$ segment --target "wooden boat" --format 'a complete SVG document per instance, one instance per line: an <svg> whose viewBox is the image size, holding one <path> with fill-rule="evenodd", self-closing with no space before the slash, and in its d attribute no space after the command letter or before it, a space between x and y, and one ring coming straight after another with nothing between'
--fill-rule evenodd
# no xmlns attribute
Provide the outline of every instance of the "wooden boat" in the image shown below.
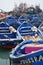
<svg viewBox="0 0 43 65"><path fill-rule="evenodd" d="M13 26L16 30L18 28L20 24L17 22L17 18L12 16L8 17L6 17L6 22L10 25L8 26Z"/></svg>
<svg viewBox="0 0 43 65"><path fill-rule="evenodd" d="M16 30L25 20L26 22L26 16L25 15L23 16L18 17L18 20L16 16L11 16L6 18L6 22L11 26L13 26Z"/></svg>
<svg viewBox="0 0 43 65"><path fill-rule="evenodd" d="M32 20L31 19L31 24L32 24L38 28L42 21L40 20L39 16L34 16Z"/></svg>
<svg viewBox="0 0 43 65"><path fill-rule="evenodd" d="M39 16L42 22L43 20L43 12L39 14Z"/></svg>
<svg viewBox="0 0 43 65"><path fill-rule="evenodd" d="M36 41L42 39L39 35L38 32L37 28L28 22L26 21L22 23L19 27L17 32L19 36L22 36L20 37L24 40L31 40Z"/></svg>
<svg viewBox="0 0 43 65"><path fill-rule="evenodd" d="M43 21L38 28L39 35L40 35L42 39L43 37Z"/></svg>
<svg viewBox="0 0 43 65"><path fill-rule="evenodd" d="M1 22L0 25L0 45L1 47L10 48L14 47L23 40L20 39L20 37L19 39L16 31L12 26L8 27L10 26L6 23L5 22Z"/></svg>
<svg viewBox="0 0 43 65"><path fill-rule="evenodd" d="M32 14L34 15L28 14L27 17L27 19L31 20L29 21L30 23L38 28L41 23L42 23L41 16L40 14Z"/></svg>
<svg viewBox="0 0 43 65"><path fill-rule="evenodd" d="M4 19L11 16L11 14L9 14L1 9L0 10L0 21L6 20Z"/></svg>
<svg viewBox="0 0 43 65"><path fill-rule="evenodd" d="M12 49L10 56L10 65L43 65L43 40L39 40L36 42L31 41L33 40L28 40L21 42L19 46L18 44L14 49Z"/></svg>
<svg viewBox="0 0 43 65"><path fill-rule="evenodd" d="M25 21L27 20L27 16L25 15L23 15L19 17L18 22L20 25Z"/></svg>

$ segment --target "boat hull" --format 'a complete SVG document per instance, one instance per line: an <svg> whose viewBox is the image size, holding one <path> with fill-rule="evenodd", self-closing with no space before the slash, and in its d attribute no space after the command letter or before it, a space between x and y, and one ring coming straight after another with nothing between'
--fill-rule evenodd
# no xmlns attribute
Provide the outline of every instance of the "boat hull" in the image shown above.
<svg viewBox="0 0 43 65"><path fill-rule="evenodd" d="M15 46L23 41L21 38L21 40L17 40L17 39L12 41L9 39L10 40L6 40L0 41L0 47L7 48L15 48Z"/></svg>
<svg viewBox="0 0 43 65"><path fill-rule="evenodd" d="M25 65L26 64L38 65L39 64L39 65L43 65L43 40L39 40L39 41L33 42L32 40L27 40L27 41L24 41L20 43L19 45L16 46L15 49L12 49L11 53L9 57L10 57L10 62L11 62L11 65L15 65L15 64L19 65L20 64L20 65L22 64L22 65ZM41 64L40 64L41 63Z"/></svg>
<svg viewBox="0 0 43 65"><path fill-rule="evenodd" d="M42 60L43 56L43 50L42 50L38 51L38 52L27 55L17 58L14 59L13 57L12 59L10 58L11 65L16 65L14 64L18 65L20 64L21 65L25 65L23 64L28 65L26 64L33 65L43 65L43 58Z"/></svg>

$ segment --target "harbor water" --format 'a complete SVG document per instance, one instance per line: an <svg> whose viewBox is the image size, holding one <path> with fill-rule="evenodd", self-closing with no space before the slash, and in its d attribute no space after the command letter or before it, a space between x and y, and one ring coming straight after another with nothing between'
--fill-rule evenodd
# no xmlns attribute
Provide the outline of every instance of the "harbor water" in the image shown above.
<svg viewBox="0 0 43 65"><path fill-rule="evenodd" d="M10 65L9 60L9 54L11 50L11 49L0 48L0 65Z"/></svg>

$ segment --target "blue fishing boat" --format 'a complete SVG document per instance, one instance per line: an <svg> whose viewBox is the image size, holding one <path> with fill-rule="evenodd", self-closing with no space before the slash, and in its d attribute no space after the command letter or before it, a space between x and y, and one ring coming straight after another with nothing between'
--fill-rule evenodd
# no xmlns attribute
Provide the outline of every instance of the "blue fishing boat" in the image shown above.
<svg viewBox="0 0 43 65"><path fill-rule="evenodd" d="M11 17L7 17L6 20L6 22L10 25L8 26L13 26L16 30L18 28L20 24L17 22L17 17L9 16Z"/></svg>
<svg viewBox="0 0 43 65"><path fill-rule="evenodd" d="M39 40L36 42L31 41L33 40L27 40L20 43L20 44L15 47L15 49L12 49L10 56L10 65L16 65L14 64L19 65L26 65L24 64L28 65L26 64L31 65L43 65L43 40Z"/></svg>
<svg viewBox="0 0 43 65"><path fill-rule="evenodd" d="M39 34L43 39L43 21L38 28Z"/></svg>
<svg viewBox="0 0 43 65"><path fill-rule="evenodd" d="M31 24L32 24L38 28L42 21L40 20L39 16L34 16L32 20L31 19Z"/></svg>
<svg viewBox="0 0 43 65"><path fill-rule="evenodd" d="M20 39L22 38L18 38L17 32L13 27L8 25L7 23L3 22L1 22L0 25L0 46L3 47L10 48L14 47L23 40Z"/></svg>
<svg viewBox="0 0 43 65"><path fill-rule="evenodd" d="M19 26L17 31L18 35L22 37L24 39L22 40L27 40L28 39L28 40L31 39L35 40L34 37L38 35L38 32L36 27L31 24L27 21L24 22ZM27 38L27 39L26 39L26 38Z"/></svg>
<svg viewBox="0 0 43 65"><path fill-rule="evenodd" d="M27 16L25 15L23 15L19 17L18 22L20 24L21 24L25 21L27 20Z"/></svg>
<svg viewBox="0 0 43 65"><path fill-rule="evenodd" d="M30 14L26 15L29 20L31 21L33 18L34 16L35 18L36 14Z"/></svg>
<svg viewBox="0 0 43 65"><path fill-rule="evenodd" d="M39 16L42 21L43 21L43 13L40 13Z"/></svg>

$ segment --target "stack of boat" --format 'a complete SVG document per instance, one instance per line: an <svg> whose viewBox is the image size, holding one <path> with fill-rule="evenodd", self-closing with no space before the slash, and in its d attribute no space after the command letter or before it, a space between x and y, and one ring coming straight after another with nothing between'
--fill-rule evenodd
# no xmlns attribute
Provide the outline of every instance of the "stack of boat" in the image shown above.
<svg viewBox="0 0 43 65"><path fill-rule="evenodd" d="M18 45L11 51L11 54L10 54L10 64L15 65L16 64L16 65L25 65L25 64L28 64L28 65L43 65L43 22L40 20L41 19L33 16L32 20L30 21L30 19L27 19L27 18L23 19L21 21L17 21L21 23L20 26L18 27L17 32L18 36L23 39L23 42L22 42ZM20 18L19 19L20 20ZM23 21L23 20L25 20ZM34 18L34 19L33 19ZM21 22L22 21L22 22Z"/></svg>
<svg viewBox="0 0 43 65"><path fill-rule="evenodd" d="M10 65L16 65L14 64L18 65L21 64L21 65L25 64L34 65L43 65L43 23L42 18L43 20L43 14L39 13L41 14L37 13L33 14L29 13L31 14L26 14L18 17L16 16L9 16L5 18L5 22L0 22L0 46L2 47L11 48L15 47L16 48L12 49L10 56L9 55L10 61Z"/></svg>

